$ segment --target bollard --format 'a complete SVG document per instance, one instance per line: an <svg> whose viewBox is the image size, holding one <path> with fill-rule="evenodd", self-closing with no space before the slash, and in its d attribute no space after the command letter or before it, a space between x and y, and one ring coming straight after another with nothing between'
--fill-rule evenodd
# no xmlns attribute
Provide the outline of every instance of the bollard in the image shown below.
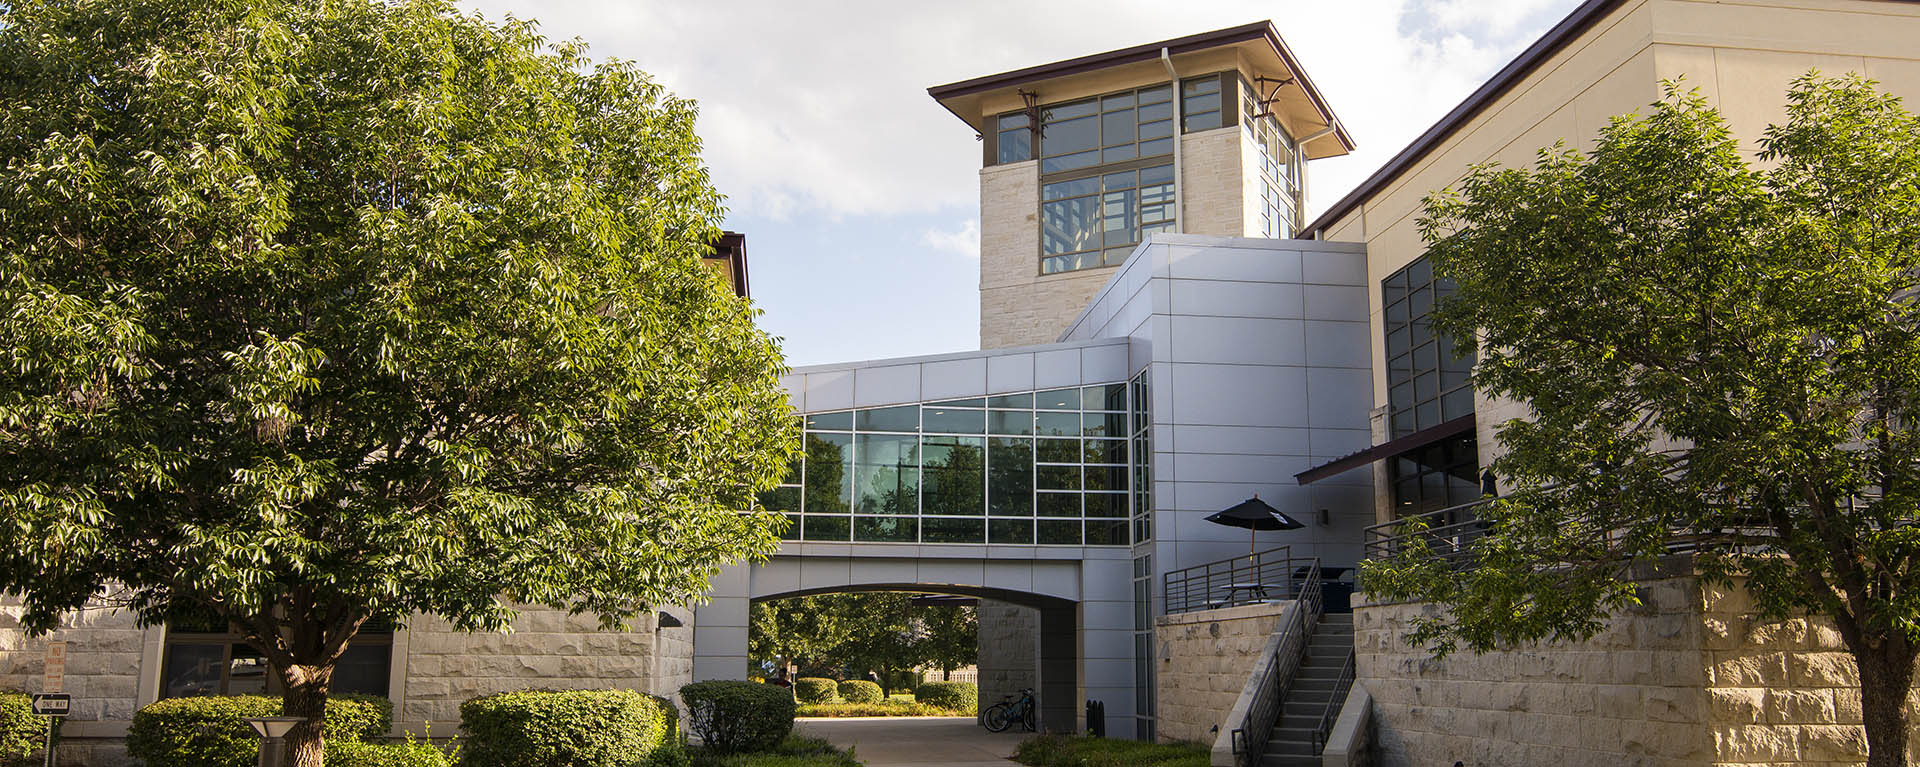
<svg viewBox="0 0 1920 767"><path fill-rule="evenodd" d="M1098 700L1088 699L1085 705L1086 712L1087 734L1093 737L1104 737L1106 733L1104 709L1104 703Z"/></svg>
<svg viewBox="0 0 1920 767"><path fill-rule="evenodd" d="M280 767L284 762L284 738L294 726L306 720L298 717L264 717L262 718L249 718L245 720L261 738L261 746L257 763L258 767Z"/></svg>

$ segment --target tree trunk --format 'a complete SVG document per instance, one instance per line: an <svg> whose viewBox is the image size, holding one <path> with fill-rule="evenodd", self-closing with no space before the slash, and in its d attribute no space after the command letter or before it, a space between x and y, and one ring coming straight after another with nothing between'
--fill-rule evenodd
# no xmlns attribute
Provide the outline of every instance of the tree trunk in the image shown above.
<svg viewBox="0 0 1920 767"><path fill-rule="evenodd" d="M323 767L324 733L324 712L330 686L331 667L297 665L282 673L284 685L282 716L305 718L305 722L294 727L285 740L286 758L283 764L289 767Z"/></svg>
<svg viewBox="0 0 1920 767"><path fill-rule="evenodd" d="M1907 642L1882 641L1879 647L1855 647L1852 653L1857 665L1860 677L1862 710L1868 747L1867 767L1907 767L1909 729L1905 714L1905 704L1913 687L1915 656Z"/></svg>

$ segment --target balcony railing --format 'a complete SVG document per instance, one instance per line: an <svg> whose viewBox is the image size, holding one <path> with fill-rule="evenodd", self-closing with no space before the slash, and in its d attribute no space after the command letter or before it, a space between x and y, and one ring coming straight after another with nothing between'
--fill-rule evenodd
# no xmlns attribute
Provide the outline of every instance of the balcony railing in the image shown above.
<svg viewBox="0 0 1920 767"><path fill-rule="evenodd" d="M1283 546L1247 555L1193 566L1168 572L1164 577L1165 613L1172 614L1242 605L1288 601L1299 597L1309 571L1317 567L1318 559L1291 556L1289 547Z"/></svg>
<svg viewBox="0 0 1920 767"><path fill-rule="evenodd" d="M1268 736L1280 717L1282 701L1306 655L1311 636L1322 616L1321 570L1317 559L1308 559L1297 589L1297 606L1284 614L1283 621L1276 631L1281 637L1272 655L1260 658L1247 685L1254 691L1242 719L1230 730L1230 741L1236 767L1253 767L1260 765Z"/></svg>

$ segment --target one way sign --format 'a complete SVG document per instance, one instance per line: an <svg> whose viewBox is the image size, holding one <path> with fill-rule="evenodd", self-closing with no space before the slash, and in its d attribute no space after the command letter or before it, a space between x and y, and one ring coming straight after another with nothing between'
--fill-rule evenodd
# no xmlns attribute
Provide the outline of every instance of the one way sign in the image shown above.
<svg viewBox="0 0 1920 767"><path fill-rule="evenodd" d="M34 714L52 717L66 717L70 711L71 695L63 693L35 693L32 697L32 710Z"/></svg>

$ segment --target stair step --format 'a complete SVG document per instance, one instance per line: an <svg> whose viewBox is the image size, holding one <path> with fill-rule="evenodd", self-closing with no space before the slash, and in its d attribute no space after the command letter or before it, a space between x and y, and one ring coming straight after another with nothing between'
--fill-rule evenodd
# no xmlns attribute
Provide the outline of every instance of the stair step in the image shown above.
<svg viewBox="0 0 1920 767"><path fill-rule="evenodd" d="M1294 754L1275 754L1269 753L1262 756L1261 767L1319 767L1322 763L1322 759L1318 756Z"/></svg>
<svg viewBox="0 0 1920 767"><path fill-rule="evenodd" d="M1264 750L1266 754L1312 755L1313 747L1312 743L1313 731L1303 729L1293 729L1283 730L1275 729L1270 736Z"/></svg>

